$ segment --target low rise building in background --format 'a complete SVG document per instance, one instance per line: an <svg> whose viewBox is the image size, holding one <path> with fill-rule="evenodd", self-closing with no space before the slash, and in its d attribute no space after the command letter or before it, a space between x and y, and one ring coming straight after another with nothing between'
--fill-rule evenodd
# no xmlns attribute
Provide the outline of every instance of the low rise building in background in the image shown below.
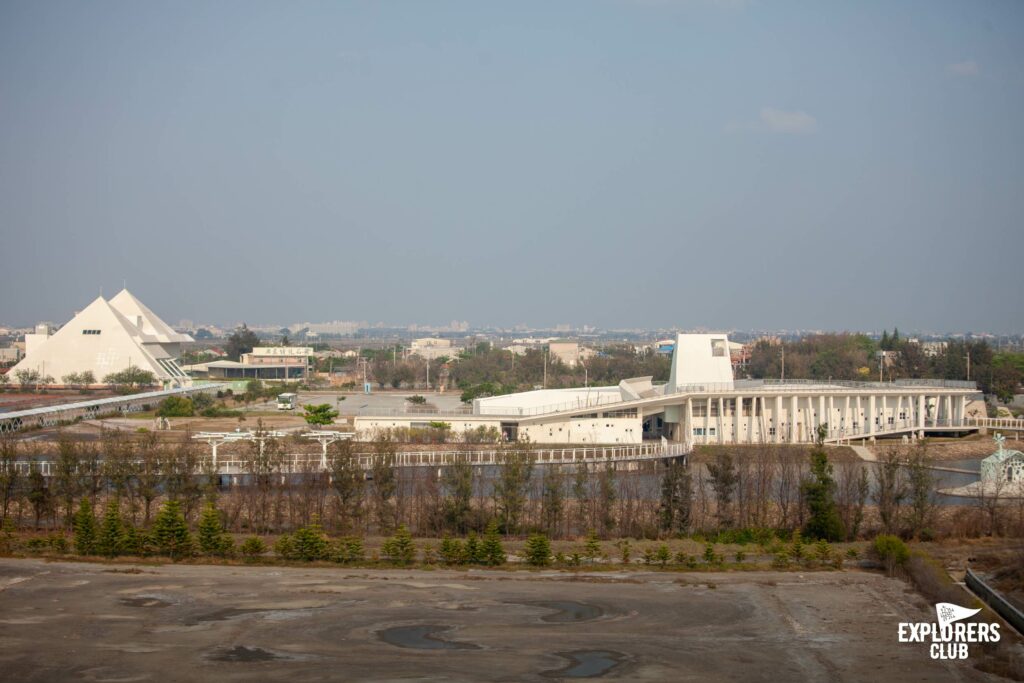
<svg viewBox="0 0 1024 683"><path fill-rule="evenodd" d="M409 351L410 355L415 355L427 360L433 360L443 357L453 358L459 352L452 346L452 340L440 338L419 338L412 341Z"/></svg>
<svg viewBox="0 0 1024 683"><path fill-rule="evenodd" d="M255 347L251 352L242 354L239 361L221 360L186 366L185 370L193 377L211 380L240 380L287 381L306 380L310 374L310 358L315 354L312 347L290 347Z"/></svg>

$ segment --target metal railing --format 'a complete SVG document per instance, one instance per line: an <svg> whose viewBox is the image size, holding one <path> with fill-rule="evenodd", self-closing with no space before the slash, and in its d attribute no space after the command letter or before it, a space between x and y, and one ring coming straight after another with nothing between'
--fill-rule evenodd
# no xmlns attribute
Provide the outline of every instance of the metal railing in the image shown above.
<svg viewBox="0 0 1024 683"><path fill-rule="evenodd" d="M1024 417L1018 418L999 418L977 417L969 417L965 419L967 423L974 426L995 429L1024 430Z"/></svg>

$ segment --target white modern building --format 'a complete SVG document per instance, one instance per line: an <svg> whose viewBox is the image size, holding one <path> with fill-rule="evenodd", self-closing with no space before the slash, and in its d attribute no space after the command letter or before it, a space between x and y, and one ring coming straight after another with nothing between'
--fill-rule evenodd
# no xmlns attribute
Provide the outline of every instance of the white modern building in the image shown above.
<svg viewBox="0 0 1024 683"><path fill-rule="evenodd" d="M428 360L433 360L443 357L453 358L457 353L457 349L453 347L451 339L435 338L419 338L412 340L409 351L410 355L415 355Z"/></svg>
<svg viewBox="0 0 1024 683"><path fill-rule="evenodd" d="M974 383L942 380L910 380L891 382L866 382L795 380L734 380L726 334L680 334L675 341L669 382L655 385L650 377L627 379L615 386L543 390L477 399L465 413L355 417L355 428L362 438L388 428L424 426L439 419L449 423L456 434L482 426L498 428L509 439L526 438L535 443L608 444L636 444L651 438L693 444L813 443L820 427L829 442L887 437L919 437L931 432L956 433L977 429L968 425L972 401L982 399Z"/></svg>
<svg viewBox="0 0 1024 683"><path fill-rule="evenodd" d="M125 289L108 301L102 297L97 298L55 333L49 325L38 325L35 333L26 335L26 356L9 371L13 374L21 370L35 370L43 377L51 377L59 385L63 377L76 373L91 372L97 384L101 384L106 376L132 367L151 372L164 388L187 386L191 380L177 364L182 344L192 342L192 337L175 331Z"/></svg>

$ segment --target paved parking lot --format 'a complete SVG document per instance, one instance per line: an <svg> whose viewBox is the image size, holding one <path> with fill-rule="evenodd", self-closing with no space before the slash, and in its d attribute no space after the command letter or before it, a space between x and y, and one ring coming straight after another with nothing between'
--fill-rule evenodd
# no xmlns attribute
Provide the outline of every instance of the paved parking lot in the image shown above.
<svg viewBox="0 0 1024 683"><path fill-rule="evenodd" d="M934 620L931 607L899 581L862 572L782 573L571 573L515 571L420 571L266 567L109 565L0 559L0 669L8 681L256 681L372 680L541 681L591 676L603 680L692 681L891 681L988 680L968 664L931 661L924 646L897 643L897 622Z"/></svg>

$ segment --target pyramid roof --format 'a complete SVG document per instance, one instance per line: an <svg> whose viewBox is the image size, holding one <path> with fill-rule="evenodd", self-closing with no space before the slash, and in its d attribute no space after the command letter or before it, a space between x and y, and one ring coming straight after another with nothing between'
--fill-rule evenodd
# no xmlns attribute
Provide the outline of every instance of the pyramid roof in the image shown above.
<svg viewBox="0 0 1024 683"><path fill-rule="evenodd" d="M126 289L124 289L109 301L110 305L120 313L143 334L160 343L178 343L195 341L188 335L179 333L174 330Z"/></svg>

